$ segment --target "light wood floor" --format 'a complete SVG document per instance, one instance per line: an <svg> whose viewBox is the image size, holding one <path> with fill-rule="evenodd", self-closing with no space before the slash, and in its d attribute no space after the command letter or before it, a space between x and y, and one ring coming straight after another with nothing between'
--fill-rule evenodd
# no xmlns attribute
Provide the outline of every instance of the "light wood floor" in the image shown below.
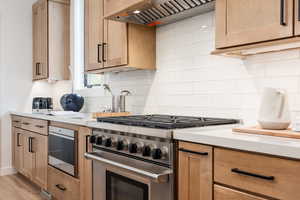
<svg viewBox="0 0 300 200"><path fill-rule="evenodd" d="M14 175L4 176L0 177L0 200L45 200L39 195L40 191L36 186L35 186L29 182L23 177L22 176L17 174L18 175Z"/></svg>

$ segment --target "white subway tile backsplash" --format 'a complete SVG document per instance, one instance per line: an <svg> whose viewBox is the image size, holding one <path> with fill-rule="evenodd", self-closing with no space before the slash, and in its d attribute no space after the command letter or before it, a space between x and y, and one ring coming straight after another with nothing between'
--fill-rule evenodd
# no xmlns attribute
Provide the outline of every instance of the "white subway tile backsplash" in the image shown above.
<svg viewBox="0 0 300 200"><path fill-rule="evenodd" d="M210 53L214 48L214 13L212 12L168 25L157 28L157 72L147 71L134 71L122 73L113 73L106 75L104 79L111 87L114 92L118 93L124 89L130 90L133 94L127 98L127 109L133 113L143 114L167 114L235 118L242 118L247 123L256 123L257 115L260 104L260 95L264 87L276 87L286 89L289 94L290 104L294 117L300 114L300 50L288 51L252 56L244 60L233 58L211 55ZM99 111L103 110L111 105L111 98L108 93L100 92L98 97L87 97L85 111Z"/></svg>

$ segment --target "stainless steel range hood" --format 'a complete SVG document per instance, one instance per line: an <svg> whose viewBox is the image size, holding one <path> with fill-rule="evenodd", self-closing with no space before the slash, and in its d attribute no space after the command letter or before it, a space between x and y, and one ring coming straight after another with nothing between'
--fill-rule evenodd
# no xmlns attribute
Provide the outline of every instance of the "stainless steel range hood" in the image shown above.
<svg viewBox="0 0 300 200"><path fill-rule="evenodd" d="M131 23L140 24L151 26L158 26L167 24L171 23L187 18L203 13L208 12L214 10L215 4L214 0L149 0L138 4L124 9L116 13L106 17L108 19L125 22Z"/></svg>

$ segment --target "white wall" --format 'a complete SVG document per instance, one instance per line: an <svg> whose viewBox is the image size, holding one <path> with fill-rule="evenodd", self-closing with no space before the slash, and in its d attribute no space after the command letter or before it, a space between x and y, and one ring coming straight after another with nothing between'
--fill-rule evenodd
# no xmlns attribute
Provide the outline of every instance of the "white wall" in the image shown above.
<svg viewBox="0 0 300 200"><path fill-rule="evenodd" d="M1 152L0 175L11 172L11 133L10 118L7 112L11 110L24 111L30 111L31 107L31 102L32 96L45 96L52 95L52 86L45 82L32 83L32 16L31 12L32 4L37 0L0 0L0 80L0 108L1 130Z"/></svg>
<svg viewBox="0 0 300 200"><path fill-rule="evenodd" d="M113 90L118 91L122 89L128 89L132 91L134 95L129 98L128 106L129 110L135 113L152 113L186 115L242 118L247 123L255 123L257 116L262 88L267 86L283 88L287 89L289 93L291 108L295 116L300 108L299 96L300 88L300 55L299 50L253 56L245 60L209 55L214 48L214 12L203 15L158 28L157 33L157 72L140 71L106 75L107 82L112 86ZM100 110L109 104L110 98L107 93L101 97L87 97L87 103L86 110L91 111ZM95 95L93 91L88 93Z"/></svg>

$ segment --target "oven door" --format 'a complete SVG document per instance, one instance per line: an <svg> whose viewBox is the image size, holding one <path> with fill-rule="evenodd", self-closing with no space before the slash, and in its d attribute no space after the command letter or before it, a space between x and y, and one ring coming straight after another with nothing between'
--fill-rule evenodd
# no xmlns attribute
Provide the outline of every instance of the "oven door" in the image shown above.
<svg viewBox="0 0 300 200"><path fill-rule="evenodd" d="M93 160L93 200L165 200L173 200L173 173L171 169L137 160L123 156L101 151L96 153L85 153L86 157Z"/></svg>
<svg viewBox="0 0 300 200"><path fill-rule="evenodd" d="M48 161L49 165L61 170L70 175L74 176L78 175L76 173L76 142L75 137L72 137L55 133L50 131L49 135L48 144Z"/></svg>

